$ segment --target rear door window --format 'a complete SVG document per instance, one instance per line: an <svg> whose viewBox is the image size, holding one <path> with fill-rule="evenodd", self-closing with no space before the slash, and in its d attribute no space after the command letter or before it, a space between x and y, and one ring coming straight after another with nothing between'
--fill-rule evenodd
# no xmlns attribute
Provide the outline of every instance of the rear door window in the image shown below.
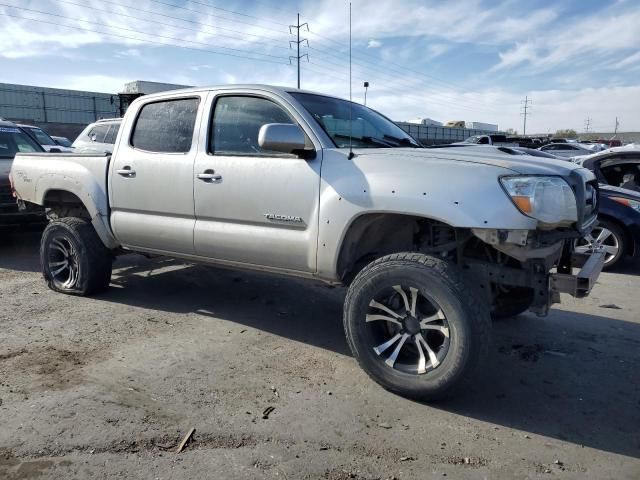
<svg viewBox="0 0 640 480"><path fill-rule="evenodd" d="M150 103L143 106L138 115L131 138L131 145L135 148L156 153L188 153L191 149L199 102L199 98L188 98L186 99L174 99Z"/></svg>

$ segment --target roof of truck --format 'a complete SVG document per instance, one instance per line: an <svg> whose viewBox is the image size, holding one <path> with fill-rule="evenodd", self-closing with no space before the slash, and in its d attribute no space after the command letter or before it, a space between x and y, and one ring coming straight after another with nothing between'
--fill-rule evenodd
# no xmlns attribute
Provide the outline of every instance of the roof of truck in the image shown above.
<svg viewBox="0 0 640 480"><path fill-rule="evenodd" d="M145 95L141 97L146 99L156 97L163 97L169 95L191 93L205 91L218 90L246 89L251 90L261 90L273 93L292 93L296 92L301 93L306 93L319 95L336 98L340 98L332 95L329 95L318 92L299 89L291 87L267 85L268 84L230 84L226 85L216 85L173 90L169 90L161 92Z"/></svg>

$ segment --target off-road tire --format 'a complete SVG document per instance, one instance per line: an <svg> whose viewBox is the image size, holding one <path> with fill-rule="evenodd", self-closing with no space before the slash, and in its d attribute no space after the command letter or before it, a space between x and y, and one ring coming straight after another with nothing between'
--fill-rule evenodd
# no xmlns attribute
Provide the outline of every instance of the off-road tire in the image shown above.
<svg viewBox="0 0 640 480"><path fill-rule="evenodd" d="M95 294L108 289L112 272L112 256L110 251L106 248L89 222L83 219L75 217L67 217L54 220L45 228L41 239L40 256L43 275L48 286L53 290L61 293L84 296ZM61 242L70 247L76 260L77 271L72 282L66 286L53 274L58 268L50 266L52 255L60 255L60 250L55 246Z"/></svg>
<svg viewBox="0 0 640 480"><path fill-rule="evenodd" d="M523 313L529 309L534 300L535 295L533 289L522 287L515 287L506 292L502 292L495 298L491 308L491 317L495 320L499 320L514 317Z"/></svg>
<svg viewBox="0 0 640 480"><path fill-rule="evenodd" d="M478 378L490 347L491 325L488 302L484 301L476 288L465 279L458 267L437 257L412 252L392 254L375 260L359 272L349 287L344 306L344 327L349 346L357 362L370 377L386 389L406 397L428 401L435 401L451 396ZM450 333L450 343L445 357L436 369L420 374L412 374L397 370L387 365L375 351L365 318L373 295L383 287L395 284L414 285L421 295L426 294L435 301L446 316Z"/></svg>

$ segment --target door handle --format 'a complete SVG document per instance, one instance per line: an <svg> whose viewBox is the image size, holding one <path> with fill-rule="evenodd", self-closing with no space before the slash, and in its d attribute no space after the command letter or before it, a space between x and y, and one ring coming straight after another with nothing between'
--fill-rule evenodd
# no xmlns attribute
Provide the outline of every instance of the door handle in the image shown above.
<svg viewBox="0 0 640 480"><path fill-rule="evenodd" d="M115 172L122 176L127 177L133 177L137 173L128 166L126 166L122 169L115 170L117 171Z"/></svg>
<svg viewBox="0 0 640 480"><path fill-rule="evenodd" d="M215 174L214 170L210 169L208 169L201 173L197 174L197 178L201 180L210 182L217 181L222 179L222 176L218 174Z"/></svg>

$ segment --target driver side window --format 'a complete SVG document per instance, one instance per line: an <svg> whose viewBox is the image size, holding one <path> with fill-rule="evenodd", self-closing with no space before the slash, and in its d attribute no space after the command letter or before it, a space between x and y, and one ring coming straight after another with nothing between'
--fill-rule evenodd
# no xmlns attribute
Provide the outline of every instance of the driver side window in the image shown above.
<svg viewBox="0 0 640 480"><path fill-rule="evenodd" d="M263 98L244 96L225 96L218 99L215 104L211 132L209 140L209 151L215 155L248 155L252 156L261 155L282 155L282 153L263 149L259 146L258 139L260 129L264 124L279 123L292 124L296 123L286 111L274 102Z"/></svg>

